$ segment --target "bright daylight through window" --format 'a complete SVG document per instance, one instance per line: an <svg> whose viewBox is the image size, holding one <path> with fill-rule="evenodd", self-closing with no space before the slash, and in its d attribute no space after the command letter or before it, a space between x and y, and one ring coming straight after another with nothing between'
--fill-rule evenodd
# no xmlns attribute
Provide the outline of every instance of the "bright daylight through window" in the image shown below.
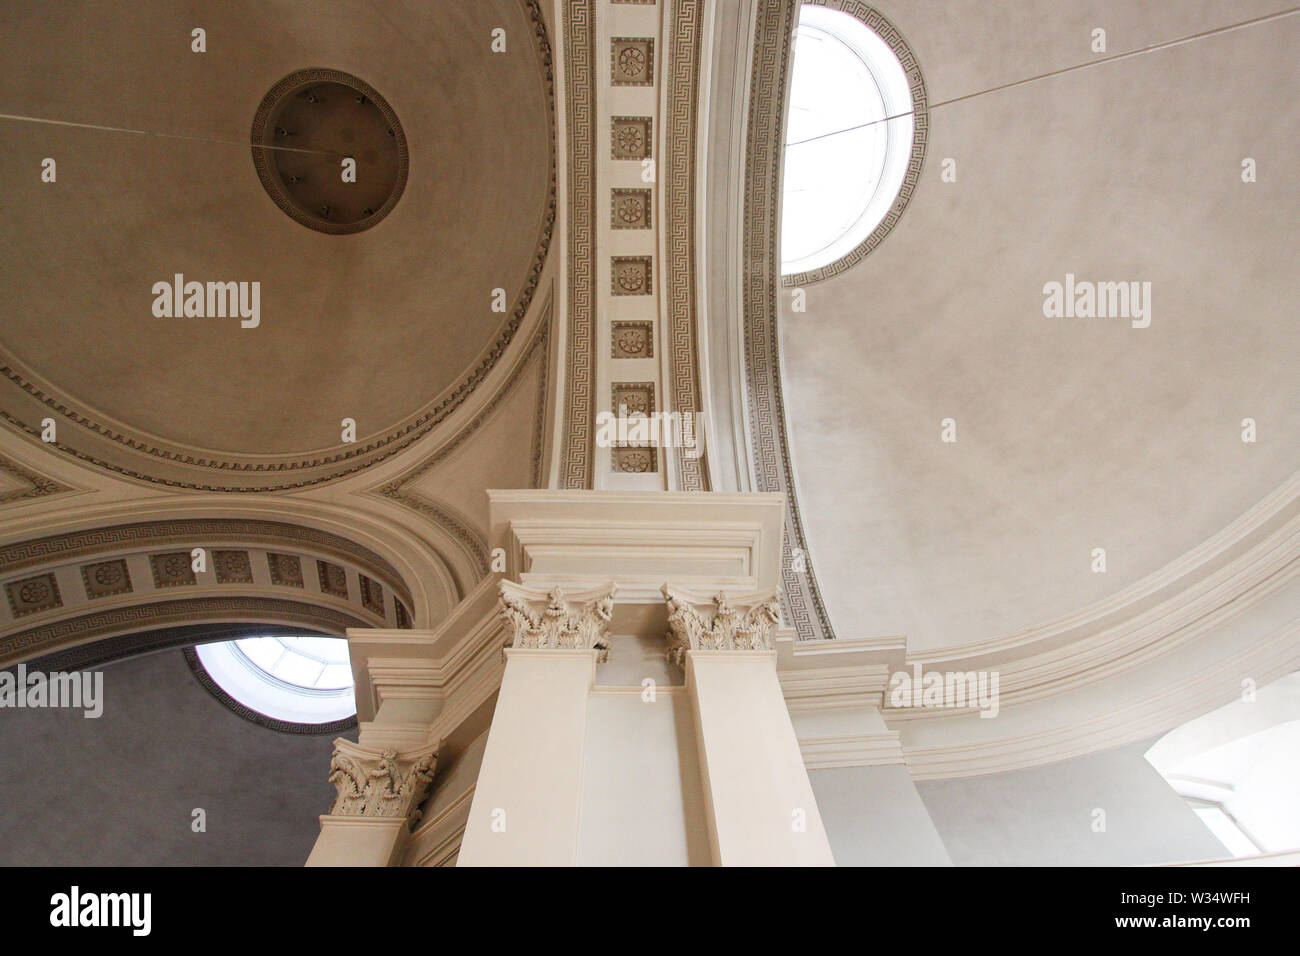
<svg viewBox="0 0 1300 956"><path fill-rule="evenodd" d="M782 221L782 272L787 275L810 271L827 265L849 253L871 234L889 210L903 183L913 142L912 98L905 71L887 44L864 24L845 13L811 5L802 6L796 35L786 140Z"/></svg>
<svg viewBox="0 0 1300 956"><path fill-rule="evenodd" d="M248 707L274 719L306 724L322 724L347 719L356 713L347 640L314 636L269 636L196 646L196 654L211 678L231 697Z"/></svg>

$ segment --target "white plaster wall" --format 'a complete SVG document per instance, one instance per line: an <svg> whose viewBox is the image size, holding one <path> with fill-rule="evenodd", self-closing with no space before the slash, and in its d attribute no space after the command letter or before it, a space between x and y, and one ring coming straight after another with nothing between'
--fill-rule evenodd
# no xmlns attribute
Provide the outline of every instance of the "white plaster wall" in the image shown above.
<svg viewBox="0 0 1300 956"><path fill-rule="evenodd" d="M898 764L885 766L832 768L810 771L809 776L837 866L949 866L952 862L941 838L905 766Z"/></svg>
<svg viewBox="0 0 1300 956"><path fill-rule="evenodd" d="M1142 756L1152 741L1146 740L1122 747L1056 763L999 774L918 782L916 786L955 865L1139 865L1229 857L1230 854ZM1093 832L1093 810L1099 808L1106 812L1106 832Z"/></svg>
<svg viewBox="0 0 1300 956"><path fill-rule="evenodd" d="M597 688L589 698L583 773L578 865L629 865L662 866L707 865L711 863L692 710L688 696L659 689L654 702L643 702L640 687Z"/></svg>

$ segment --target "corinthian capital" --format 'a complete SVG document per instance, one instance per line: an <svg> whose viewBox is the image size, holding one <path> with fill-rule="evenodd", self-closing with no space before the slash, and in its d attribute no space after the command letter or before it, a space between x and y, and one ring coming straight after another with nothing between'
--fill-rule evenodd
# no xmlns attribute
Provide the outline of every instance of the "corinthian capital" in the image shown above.
<svg viewBox="0 0 1300 956"><path fill-rule="evenodd" d="M363 816L385 818L405 818L413 826L422 814L419 806L427 795L434 776L437 754L433 748L398 753L391 749L377 750L366 748L342 739L336 739L328 780L336 786L337 795L330 812L334 815Z"/></svg>
<svg viewBox="0 0 1300 956"><path fill-rule="evenodd" d="M566 596L560 588L546 590L526 587L502 580L500 584L500 599L501 613L510 630L512 648L548 648L593 649L598 651L598 662L606 659L609 645L608 626L612 616L616 586L612 583L602 587Z"/></svg>
<svg viewBox="0 0 1300 956"><path fill-rule="evenodd" d="M771 650L773 646L771 635L781 619L776 589L739 596L734 604L725 593L718 592L709 599L695 593L674 589L666 583L661 589L667 605L669 630L667 634L669 660L681 665L687 650ZM697 609L712 603L713 614L708 618Z"/></svg>

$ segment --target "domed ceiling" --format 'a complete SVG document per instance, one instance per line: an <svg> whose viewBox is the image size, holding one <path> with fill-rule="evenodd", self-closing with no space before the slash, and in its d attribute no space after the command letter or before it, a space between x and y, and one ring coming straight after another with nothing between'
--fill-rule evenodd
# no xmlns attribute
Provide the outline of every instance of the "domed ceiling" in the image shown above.
<svg viewBox="0 0 1300 956"><path fill-rule="evenodd" d="M806 311L794 311L789 289L781 297L783 381L800 504L818 577L837 637L906 636L912 654L973 656L1037 639L1038 629L1096 620L1145 592L1157 572L1188 573L1208 558L1197 551L1273 494L1264 510L1293 508L1300 449L1295 203L1299 17L1290 17L938 107L932 105L1088 61L1091 30L1106 27L1112 55L1275 12L1268 3L1169 5L1126 2L1095 9L1027 0L1010 6L947 0L876 4L908 40L924 70L931 101L927 163L910 205L886 240L847 272L805 286ZM1149 319L1046 317L1044 285L1079 281L1150 282ZM1243 159L1256 163L1257 181L1242 182ZM1256 441L1241 440L1246 417L1256 422ZM940 178L946 159L955 161L955 183ZM944 442L943 421L952 418L956 442ZM1105 571L1096 570L1094 549L1105 549Z"/></svg>
<svg viewBox="0 0 1300 956"><path fill-rule="evenodd" d="M130 3L9 3L0 19L0 112L135 132L0 120L0 169L7 184L0 275L0 411L9 425L36 437L45 417L56 419L59 449L126 475L183 487L257 490L308 485L347 473L403 447L449 413L483 377L508 343L533 293L549 239L554 210L553 117L550 53L537 6L515 0L435 0L403 6L398 18L383 4L310 0L228 0L187 3L141 0ZM276 84L295 71L339 71L372 87L399 121L409 160L398 201L365 231L331 235L289 218L262 186L249 145L256 112ZM157 317L154 287L179 275L192 282L260 283L257 327L233 317ZM357 174L363 181L376 158L396 170L367 140L382 124L356 114ZM343 145L354 132L345 114L329 142ZM321 144L295 128L273 142ZM42 182L43 159L56 160L56 182ZM356 421L356 442L344 442L342 419ZM193 51L193 30L204 30L205 52ZM505 52L492 50L495 29L504 29Z"/></svg>

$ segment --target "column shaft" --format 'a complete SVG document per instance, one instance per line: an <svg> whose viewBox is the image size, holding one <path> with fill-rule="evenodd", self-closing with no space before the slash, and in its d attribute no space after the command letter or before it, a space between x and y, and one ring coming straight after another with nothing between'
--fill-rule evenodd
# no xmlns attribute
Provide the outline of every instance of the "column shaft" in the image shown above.
<svg viewBox="0 0 1300 956"><path fill-rule="evenodd" d="M688 689L695 709L701 765L714 862L720 865L806 866L835 864L776 673L773 651L731 649L719 651L686 651Z"/></svg>
<svg viewBox="0 0 1300 956"><path fill-rule="evenodd" d="M574 865L577 859L582 775L588 696L595 674L597 650L507 648L507 662L457 865Z"/></svg>

